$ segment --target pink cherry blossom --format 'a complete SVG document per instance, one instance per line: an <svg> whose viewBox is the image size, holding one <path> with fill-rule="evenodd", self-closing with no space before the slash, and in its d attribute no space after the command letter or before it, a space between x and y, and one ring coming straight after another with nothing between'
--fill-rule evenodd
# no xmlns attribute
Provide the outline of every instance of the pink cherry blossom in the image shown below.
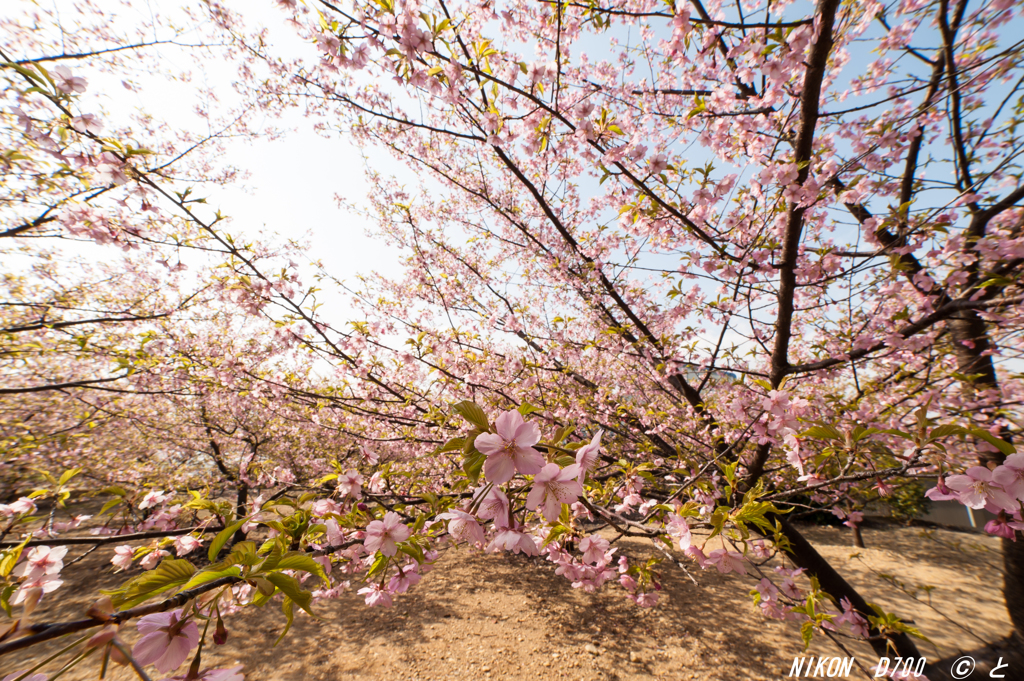
<svg viewBox="0 0 1024 681"><path fill-rule="evenodd" d="M667 523L666 530L671 537L676 540L679 550L685 551L691 546L692 538L690 529L686 519L675 514Z"/></svg>
<svg viewBox="0 0 1024 681"><path fill-rule="evenodd" d="M946 485L945 479L941 477L937 481L936 486L926 491L925 496L933 501L958 500L959 498L957 494L949 489Z"/></svg>
<svg viewBox="0 0 1024 681"><path fill-rule="evenodd" d="M26 561L15 567L13 574L18 577L26 577L30 580L37 579L42 576L58 574L63 567L63 558L69 550L64 546L53 548L46 546L39 546L31 549L28 554Z"/></svg>
<svg viewBox="0 0 1024 681"><path fill-rule="evenodd" d="M438 520L449 520L448 527L448 532L456 541L482 545L485 541L483 529L475 517L461 510L454 510L437 516Z"/></svg>
<svg viewBox="0 0 1024 681"><path fill-rule="evenodd" d="M345 536L336 519L331 518L325 521L326 532L328 544L331 546L339 546L345 542Z"/></svg>
<svg viewBox="0 0 1024 681"><path fill-rule="evenodd" d="M172 495L164 494L162 490L150 490L139 504L139 509L144 509L160 505Z"/></svg>
<svg viewBox="0 0 1024 681"><path fill-rule="evenodd" d="M182 620L183 610L179 609L171 611L146 615L139 619L137 627L142 637L132 648L132 656L142 665L153 665L163 674L175 669L183 663L193 648L198 644L199 636L198 628L194 620Z"/></svg>
<svg viewBox="0 0 1024 681"><path fill-rule="evenodd" d="M140 561L140 566L147 570L155 568L163 558L170 555L168 551L160 549L156 549L146 554Z"/></svg>
<svg viewBox="0 0 1024 681"><path fill-rule="evenodd" d="M603 434L603 430L599 429L590 442L579 449L576 454L576 463L579 468L579 482L582 484L584 478L587 473L593 470L599 460L600 454L601 439Z"/></svg>
<svg viewBox="0 0 1024 681"><path fill-rule="evenodd" d="M366 446L360 446L359 450L362 457L367 464L374 466L379 462L379 455Z"/></svg>
<svg viewBox="0 0 1024 681"><path fill-rule="evenodd" d="M574 464L562 469L556 463L548 463L534 476L534 484L527 498L526 504L527 508L539 510L548 522L554 522L558 518L563 504L573 503L582 493L581 485L576 479L579 475L578 465Z"/></svg>
<svg viewBox="0 0 1024 681"><path fill-rule="evenodd" d="M668 166L668 161L665 154L659 153L650 159L649 164L649 169L651 173L656 175L665 171Z"/></svg>
<svg viewBox="0 0 1024 681"><path fill-rule="evenodd" d="M766 601L774 601L778 599L779 591L777 587L767 578L762 578L756 588L762 599Z"/></svg>
<svg viewBox="0 0 1024 681"><path fill-rule="evenodd" d="M79 527L83 522L91 518L91 515L74 515L71 521L61 522L56 522L52 525L57 532L62 532Z"/></svg>
<svg viewBox="0 0 1024 681"><path fill-rule="evenodd" d="M538 556L540 552L533 537L523 532L519 529L505 527L498 530L491 542L486 549L488 552L511 551L514 553L523 553L530 556Z"/></svg>
<svg viewBox="0 0 1024 681"><path fill-rule="evenodd" d="M36 512L37 508L35 502L31 499L27 497L21 497L10 504L0 504L0 512L9 517L17 515L32 513Z"/></svg>
<svg viewBox="0 0 1024 681"><path fill-rule="evenodd" d="M985 532L993 536L997 536L1016 541L1015 530L1006 520L997 518L993 520L988 521L984 527Z"/></svg>
<svg viewBox="0 0 1024 681"><path fill-rule="evenodd" d="M582 561L596 565L605 561L605 553L608 551L610 544L608 540L597 535L589 535L581 540L579 544L579 548L583 555Z"/></svg>
<svg viewBox="0 0 1024 681"><path fill-rule="evenodd" d="M67 67L62 65L54 66L49 72L52 77L56 88L65 94L79 94L85 92L87 87L87 82L85 78L72 75L72 71Z"/></svg>
<svg viewBox="0 0 1024 681"><path fill-rule="evenodd" d="M370 479L367 486L370 493L375 494L382 494L386 489L387 485L386 481L379 471L373 474Z"/></svg>
<svg viewBox="0 0 1024 681"><path fill-rule="evenodd" d="M129 569L132 565L134 553L134 548L128 545L123 545L114 548L115 554L111 561L114 566L122 570Z"/></svg>
<svg viewBox="0 0 1024 681"><path fill-rule="evenodd" d="M998 485L1011 497L1018 500L1024 500L1024 454L1014 454L1007 458L1002 465L997 466L992 473L992 481Z"/></svg>
<svg viewBox="0 0 1024 681"><path fill-rule="evenodd" d="M714 565L722 573L735 572L739 574L747 574L744 558L742 554L724 549L716 549L707 554L707 562Z"/></svg>
<svg viewBox="0 0 1024 681"><path fill-rule="evenodd" d="M491 519L496 527L507 527L509 523L509 498L496 486L482 487L475 492L474 501L479 500L477 513L478 517L485 520ZM486 490L482 499L479 497Z"/></svg>
<svg viewBox="0 0 1024 681"><path fill-rule="evenodd" d="M358 472L354 470L349 470L339 476L337 483L337 490L343 496L357 499L362 497L361 487L364 480L362 475Z"/></svg>
<svg viewBox="0 0 1024 681"><path fill-rule="evenodd" d="M391 557L397 553L397 543L407 540L411 534L411 530L403 523L400 515L389 510L382 520L374 520L367 525L364 545L367 552L373 554L379 550L383 555Z"/></svg>
<svg viewBox="0 0 1024 681"><path fill-rule="evenodd" d="M183 535L176 538L174 544L176 555L179 557L186 555L190 553L202 545L202 542L197 538L190 535Z"/></svg>
<svg viewBox="0 0 1024 681"><path fill-rule="evenodd" d="M685 554L697 562L702 569L707 567L710 563L700 547L692 544L683 550Z"/></svg>
<svg viewBox="0 0 1024 681"><path fill-rule="evenodd" d="M973 509L981 509L990 501L1004 510L1011 511L1017 507L1016 501L994 481L992 471L982 466L975 466L968 469L965 474L950 476L945 483L949 489L957 492L961 503Z"/></svg>
<svg viewBox="0 0 1024 681"><path fill-rule="evenodd" d="M314 556L313 560L319 563L323 568L326 574L331 574L333 568L333 564L331 559L329 555L322 555L320 556Z"/></svg>
<svg viewBox="0 0 1024 681"><path fill-rule="evenodd" d="M803 594L791 576L787 576L783 580L780 587L781 592L789 598L799 601L799 600L803 600Z"/></svg>
<svg viewBox="0 0 1024 681"><path fill-rule="evenodd" d="M418 583L422 577L414 565L401 570L390 579L388 585L388 591L391 593L404 593L412 586Z"/></svg>
<svg viewBox="0 0 1024 681"><path fill-rule="evenodd" d="M656 592L643 592L635 594L630 594L629 596L639 607L646 608L650 608L656 606L659 600L659 594Z"/></svg>
<svg viewBox="0 0 1024 681"><path fill-rule="evenodd" d="M73 127L80 132L84 132L95 135L99 135L103 129L103 124L99 117L94 114L87 113L73 118L71 122Z"/></svg>
<svg viewBox="0 0 1024 681"><path fill-rule="evenodd" d="M358 590L358 594L364 595L365 604L372 607L391 607L394 603L391 595L386 589L375 583Z"/></svg>
<svg viewBox="0 0 1024 681"><path fill-rule="evenodd" d="M832 621L836 625L841 625L845 624L849 625L854 635L864 638L868 638L870 634L868 621L862 616L854 610L848 598L844 598L839 602L843 612Z"/></svg>
<svg viewBox="0 0 1024 681"><path fill-rule="evenodd" d="M321 517L331 514L340 514L342 506L333 500L325 498L317 500L313 505L311 510L314 516Z"/></svg>
<svg viewBox="0 0 1024 681"><path fill-rule="evenodd" d="M533 475L539 472L544 462L542 455L532 447L541 439L540 429L534 422L525 423L521 414L516 410L509 410L499 415L495 421L496 434L484 433L477 436L475 443L476 449L488 457L484 465L484 472L488 480L497 484L502 484L512 479L516 472L526 475Z"/></svg>
<svg viewBox="0 0 1024 681"><path fill-rule="evenodd" d="M43 594L51 593L59 588L64 583L57 575L51 574L49 575L41 575L21 582L18 589L14 594L11 600L11 604L18 605L25 601L30 591L34 589L41 589Z"/></svg>

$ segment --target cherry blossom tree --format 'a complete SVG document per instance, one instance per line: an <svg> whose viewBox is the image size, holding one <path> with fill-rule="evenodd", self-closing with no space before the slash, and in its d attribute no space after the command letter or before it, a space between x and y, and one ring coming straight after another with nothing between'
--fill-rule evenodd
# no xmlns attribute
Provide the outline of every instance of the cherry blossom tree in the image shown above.
<svg viewBox="0 0 1024 681"><path fill-rule="evenodd" d="M90 632L70 646L168 674L192 659L188 678L233 678L239 670L201 670L207 627L239 609L280 603L285 621L354 585L370 606L388 606L423 578L442 552L458 545L544 557L573 587L591 591L615 581L639 607L657 606L661 570L691 567L751 576L754 602L765 617L800 621L801 635L866 640L880 654L919 658L914 626L876 607L816 551L789 517L801 509L829 510L856 528L867 505L928 485L928 496L994 512L986 531L1003 538L1006 604L1019 637L1024 630L1023 460L1012 444L1020 438L1021 271L1024 245L1019 126L1024 106L1017 8L1010 2L674 2L297 2L281 0L282 16L319 54L306 64L282 59L225 7L205 5L239 70L238 91L269 108L302 102L317 129L337 131L402 162L412 172L393 177L374 167L367 220L405 258L405 276L343 283L324 266L316 278L352 297L356 321L323 318L317 296L284 261L292 249L239 244L171 178L134 160L146 147L101 137L96 119L72 107L86 85L74 70L42 69L4 51L5 71L23 101L8 131L35 154L67 160L56 134L86 146L88 173L160 215L159 248L202 245L221 266L201 270L198 299L178 290L164 300L123 297L134 330L152 327L154 349L132 359L116 401L80 397L72 410L27 389L38 376L60 376L72 338L53 334L51 317L7 323L46 329L47 348L10 390L36 394L53 438L93 409L138 426L134 440L112 427L76 447L115 446L120 454L101 535L66 535L36 507L66 501L72 480L100 477L51 459L46 479L2 507L10 535L0 568L9 615L0 655L68 634ZM102 243L138 244L133 211L100 220L89 205L66 208L81 179L60 167L36 190L25 173L5 183L45 207L13 222L19 239L48 224ZM117 568L145 567L78 622L35 624L29 617L41 598L55 598L69 545L104 547ZM97 363L128 356L129 340L105 320ZM643 536L672 561L617 554L616 539ZM14 296L52 297L43 267L8 287ZM99 379L67 374L59 386L83 395ZM128 462L156 444L161 464L143 469ZM129 649L118 629L134 619L142 639ZM185 309L203 320L195 328L174 323Z"/></svg>

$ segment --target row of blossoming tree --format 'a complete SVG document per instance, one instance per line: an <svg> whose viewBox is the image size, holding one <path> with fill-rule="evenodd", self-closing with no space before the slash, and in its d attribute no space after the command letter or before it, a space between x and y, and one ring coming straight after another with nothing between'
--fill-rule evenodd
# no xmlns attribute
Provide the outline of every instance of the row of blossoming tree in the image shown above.
<svg viewBox="0 0 1024 681"><path fill-rule="evenodd" d="M87 6L69 45L44 39L57 14L4 25L3 231L5 304L0 312L4 517L0 601L10 618L0 633L0 656L45 644L59 656L21 668L10 680L48 678L49 668L112 660L188 679L238 679L240 669L203 669L202 648L225 641L229 613L277 603L284 622L351 587L380 607L415 585L444 551L454 561L467 549L543 556L575 588L595 590L612 581L641 608L658 605L661 570L694 568L749 575L759 616L799 621L802 635L867 641L879 654L918 658L918 630L852 587L789 520L794 511L825 509L856 527L867 504L926 495L994 513L985 530L1003 538L1006 603L1018 637L1024 630L1024 456L1013 449L1022 425L1020 360L1024 218L1019 125L1024 114L1024 56L1013 2L661 2L311 2L280 1L282 19L317 51L312 59L283 59L238 15L211 1L194 18L202 35L140 30L138 38ZM316 287L299 280L300 247L243 242L196 193L196 182L228 183L235 173L216 164L222 137L247 134L251 112L276 113L301 103L311 124L391 155L413 170L415 181L369 171L372 193L361 217L404 255L402 278L366 276L353 286L316 261ZM234 108L204 112L205 134L166 130L145 116L108 132L86 98L90 74L159 67L157 45L216 54L239 67ZM39 600L61 598L62 571L96 550L133 575L72 622L36 622ZM320 286L334 286L350 300L357 321L325 318ZM648 538L668 563L620 553L612 543L625 536ZM68 243L108 254L97 264L67 263ZM96 500L89 517L65 510L73 495ZM119 631L134 620L142 637L130 648Z"/></svg>

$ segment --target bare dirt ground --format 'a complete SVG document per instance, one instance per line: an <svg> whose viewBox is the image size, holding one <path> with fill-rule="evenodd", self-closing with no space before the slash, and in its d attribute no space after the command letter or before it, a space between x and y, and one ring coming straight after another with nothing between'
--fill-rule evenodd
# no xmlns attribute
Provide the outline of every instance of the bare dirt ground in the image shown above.
<svg viewBox="0 0 1024 681"><path fill-rule="evenodd" d="M244 663L247 681L487 679L562 679L585 680L675 679L709 681L785 679L795 655L844 655L826 639L818 637L804 654L797 624L763 619L747 595L756 583L752 578L695 569L696 587L680 569L666 560L662 565L663 597L658 607L644 611L631 603L615 583L592 595L574 589L545 562L514 556L461 553L445 555L424 579L389 610L366 608L354 590L317 608L318 620L301 615L284 642L272 647L285 621L278 607L238 614L226 621L231 634L226 646L211 646L204 654L204 666ZM1002 576L999 542L991 538L940 530L927 539L920 528L888 527L864 528L865 549L853 549L846 528L806 527L807 538L870 600L914 622L933 643L918 642L922 653L934 661L1005 638L1011 628L1001 595ZM121 583L125 576L113 574L107 561L112 550L107 546L85 559L62 588L62 599L48 598L36 622L79 618L97 590ZM54 643L29 655L19 652L0 659L0 677L60 648ZM619 550L639 558L658 553L647 542L622 540ZM892 575L911 587L930 585L931 594L919 590L917 602L892 586L881 575ZM98 662L90 661L60 678L71 680L98 678ZM876 660L867 646L853 645L850 650L867 669ZM136 678L128 668L116 668L106 677L115 681ZM135 625L127 624L122 633L125 640L135 640Z"/></svg>

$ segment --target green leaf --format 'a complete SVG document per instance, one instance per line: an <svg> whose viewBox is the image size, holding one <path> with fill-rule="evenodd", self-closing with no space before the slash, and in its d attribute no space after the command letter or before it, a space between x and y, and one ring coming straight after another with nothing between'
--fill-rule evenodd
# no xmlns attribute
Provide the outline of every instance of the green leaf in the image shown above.
<svg viewBox="0 0 1024 681"><path fill-rule="evenodd" d="M524 417L528 416L529 414L539 412L543 410L527 402L523 402L518 408L517 411Z"/></svg>
<svg viewBox="0 0 1024 681"><path fill-rule="evenodd" d="M12 68L28 79L34 82L42 83L44 82L38 75L26 68L18 64L7 62L2 62L0 65L7 68Z"/></svg>
<svg viewBox="0 0 1024 681"><path fill-rule="evenodd" d="M272 596L276 591L276 587L270 582L266 578L257 576L252 578L252 582L254 582L260 595L266 599Z"/></svg>
<svg viewBox="0 0 1024 681"><path fill-rule="evenodd" d="M123 498L115 498L106 502L101 509L99 515L106 514L110 510L123 502Z"/></svg>
<svg viewBox="0 0 1024 681"><path fill-rule="evenodd" d="M552 444L558 445L574 432L576 426L573 424L569 424L559 429L552 440Z"/></svg>
<svg viewBox="0 0 1024 681"><path fill-rule="evenodd" d="M286 619L286 625L274 644L275 648L290 630L294 620L294 614L293 601L285 596L282 603L282 611L284 612Z"/></svg>
<svg viewBox="0 0 1024 681"><path fill-rule="evenodd" d="M284 554L284 550L279 542L275 538L274 542L270 548L270 553L259 567L258 572L264 572L276 569ZM267 546L264 543L264 547L261 547L261 551Z"/></svg>
<svg viewBox="0 0 1024 681"><path fill-rule="evenodd" d="M478 483L486 457L486 456L475 449L464 457L463 470L474 485Z"/></svg>
<svg viewBox="0 0 1024 681"><path fill-rule="evenodd" d="M457 437L449 440L439 448L435 450L435 454L438 454L447 452L458 451L462 449L465 443L465 438Z"/></svg>
<svg viewBox="0 0 1024 681"><path fill-rule="evenodd" d="M960 426L951 424L947 424L936 427L929 432L929 440L935 440L956 435L963 435L967 433L966 429Z"/></svg>
<svg viewBox="0 0 1024 681"><path fill-rule="evenodd" d="M253 566L260 562L260 558L257 553L255 541L243 541L233 546L231 551L223 563L230 565L238 565Z"/></svg>
<svg viewBox="0 0 1024 681"><path fill-rule="evenodd" d="M282 570L290 569L293 570L299 570L316 575L321 578L324 582L328 581L327 576L321 564L308 555L300 552L289 552L280 560L275 569Z"/></svg>
<svg viewBox="0 0 1024 681"><path fill-rule="evenodd" d="M548 535L543 542L542 547L546 546L560 537L571 529L561 524L558 524L552 528Z"/></svg>
<svg viewBox="0 0 1024 681"><path fill-rule="evenodd" d="M115 607L122 608L131 608L169 589L186 584L196 572L196 568L188 561L183 559L165 559L158 567L153 570L145 572L131 580L118 589L101 592L111 596Z"/></svg>
<svg viewBox="0 0 1024 681"><path fill-rule="evenodd" d="M284 594L310 615L315 615L310 609L312 598L312 593L302 590L297 580L293 577L277 572L266 574L266 579L275 585Z"/></svg>
<svg viewBox="0 0 1024 681"><path fill-rule="evenodd" d="M61 476L58 482L58 486L63 486L69 481L80 473L84 470L80 468L73 468L65 471Z"/></svg>
<svg viewBox="0 0 1024 681"><path fill-rule="evenodd" d="M214 580L230 576L241 577L241 569L233 565L224 567L220 566L215 566L203 570L195 574L182 588L182 590L187 590Z"/></svg>
<svg viewBox="0 0 1024 681"><path fill-rule="evenodd" d="M986 430L979 428L971 428L970 433L976 437L984 440L995 447L1006 456L1017 453L1015 447L1011 444L994 436Z"/></svg>
<svg viewBox="0 0 1024 681"><path fill-rule="evenodd" d="M480 406L471 401L463 401L453 405L453 410L464 418L469 423L484 431L489 430L489 423L486 414Z"/></svg>
<svg viewBox="0 0 1024 681"><path fill-rule="evenodd" d="M367 573L367 580L371 580L383 572L386 568L389 561L388 557L378 552L378 553L374 562Z"/></svg>
<svg viewBox="0 0 1024 681"><path fill-rule="evenodd" d="M809 647L813 639L813 633L815 625L813 621L808 620L803 622L801 626L801 637L804 643L804 650L806 651Z"/></svg>
<svg viewBox="0 0 1024 681"><path fill-rule="evenodd" d="M210 546L208 553L208 558L211 562L216 561L219 552L230 538L249 518L238 521L227 526L217 534Z"/></svg>
<svg viewBox="0 0 1024 681"><path fill-rule="evenodd" d="M31 537L29 536L24 539L20 544L0 552L0 577L6 578L10 575L17 563L24 549Z"/></svg>
<svg viewBox="0 0 1024 681"><path fill-rule="evenodd" d="M818 426L813 426L802 432L801 436L827 440L837 440L841 441L845 439L844 435L834 427L829 425L820 425Z"/></svg>
<svg viewBox="0 0 1024 681"><path fill-rule="evenodd" d="M421 548L416 544L412 542L403 542L398 545L398 550L412 558L419 564L423 564L427 562L424 554Z"/></svg>

